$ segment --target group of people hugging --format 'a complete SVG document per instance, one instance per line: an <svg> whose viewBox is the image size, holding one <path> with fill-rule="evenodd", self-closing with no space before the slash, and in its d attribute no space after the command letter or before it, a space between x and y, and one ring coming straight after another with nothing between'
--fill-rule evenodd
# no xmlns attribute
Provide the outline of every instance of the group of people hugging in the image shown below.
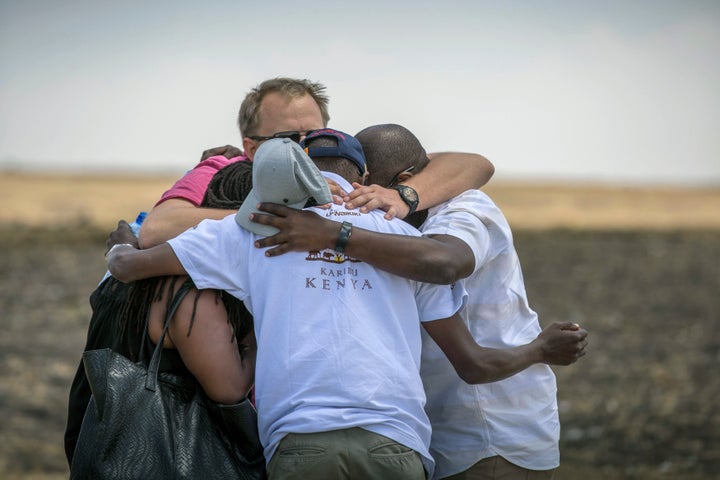
<svg viewBox="0 0 720 480"><path fill-rule="evenodd" d="M274 78L261 83L246 95L237 116L243 147L224 146L205 151L200 162L166 191L148 214L136 238L124 220L108 237L108 273L91 296L92 315L85 350L108 347L136 360L141 349L160 340L169 300L183 287L190 289L173 315L163 341L162 370L179 372L196 380L209 400L223 406L251 401L257 412L257 428L269 479L432 479L550 479L559 465L559 423L556 380L550 365L571 365L586 353L587 332L575 323L558 321L541 328L536 313L530 308L510 226L500 210L481 189L494 174L494 166L480 154L452 152L427 153L416 136L405 127L391 123L370 126L352 135L329 127L328 98L324 85L304 79ZM65 447L70 464L91 393L82 363L71 386Z"/></svg>

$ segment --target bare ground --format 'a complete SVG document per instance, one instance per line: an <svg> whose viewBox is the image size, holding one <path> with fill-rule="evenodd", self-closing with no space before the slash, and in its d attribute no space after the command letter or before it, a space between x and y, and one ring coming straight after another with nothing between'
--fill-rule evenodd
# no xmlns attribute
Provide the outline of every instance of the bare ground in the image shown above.
<svg viewBox="0 0 720 480"><path fill-rule="evenodd" d="M592 333L587 356L573 367L557 368L562 428L562 464L556 479L715 479L720 471L720 377L717 373L720 357L720 229L711 226L705 229L625 228L607 222L607 228L537 230L533 225L516 229L516 245L522 261L530 299L545 324L555 320L578 321ZM38 228L11 221L0 222L0 305L2 332L0 340L0 479L68 478L62 444L69 386L80 358L90 313L88 296L104 272L104 240L113 223L94 227L85 214L64 223L48 221ZM135 205L124 205L123 210L136 211Z"/></svg>

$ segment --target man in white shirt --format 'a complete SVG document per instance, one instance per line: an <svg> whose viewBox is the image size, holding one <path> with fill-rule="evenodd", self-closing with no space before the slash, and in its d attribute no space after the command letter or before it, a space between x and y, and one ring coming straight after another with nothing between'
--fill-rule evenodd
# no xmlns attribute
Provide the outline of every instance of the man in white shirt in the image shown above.
<svg viewBox="0 0 720 480"><path fill-rule="evenodd" d="M355 229L347 247L347 253L388 271L418 280L449 283L461 279L468 293L468 301L461 313L476 342L486 347L515 348L533 340L541 331L536 315L528 305L522 274L509 226L501 212L486 194L476 190L466 192L430 210L421 229L426 238L403 238ZM551 478L559 463L559 422L557 409L555 376L547 364L539 363L509 378L486 385L469 385L461 380L433 340L424 334L421 372L428 399L426 408L433 427L431 453L436 461L436 478L473 478ZM397 125L383 125L369 128L358 134L371 168L370 181L388 186L406 179L412 170L419 172L427 161L419 141L407 130ZM279 245L266 253L273 256L296 249L305 249L327 241L328 224L310 215L298 215L270 205L262 205L261 209L278 215L274 217L255 216L255 221L281 228L281 234L260 241L259 246ZM586 332L573 324L557 324L564 334L577 340L577 355L557 364L571 363L584 354ZM369 192L360 189L350 194L353 201ZM408 262L423 253L423 261Z"/></svg>

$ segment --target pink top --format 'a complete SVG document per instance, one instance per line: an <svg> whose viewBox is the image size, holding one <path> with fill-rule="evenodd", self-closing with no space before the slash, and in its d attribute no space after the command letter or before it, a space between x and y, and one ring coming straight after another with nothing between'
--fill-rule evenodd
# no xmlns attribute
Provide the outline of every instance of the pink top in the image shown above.
<svg viewBox="0 0 720 480"><path fill-rule="evenodd" d="M243 155L228 159L221 155L207 158L196 165L193 169L189 171L173 185L170 189L163 193L156 206L169 199L179 199L186 200L192 203L198 208L201 204L208 186L212 178L219 170L232 163L238 161L249 161L248 157Z"/></svg>

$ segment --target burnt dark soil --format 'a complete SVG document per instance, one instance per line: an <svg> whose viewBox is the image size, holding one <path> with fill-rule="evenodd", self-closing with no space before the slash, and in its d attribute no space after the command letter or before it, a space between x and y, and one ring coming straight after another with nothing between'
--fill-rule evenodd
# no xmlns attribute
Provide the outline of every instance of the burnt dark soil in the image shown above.
<svg viewBox="0 0 720 480"><path fill-rule="evenodd" d="M637 232L517 231L516 244L522 261L530 300L544 324L557 320L577 321L591 332L587 356L574 366L557 368L562 425L562 464L556 479L712 479L720 472L720 291L720 232ZM58 231L3 228L0 232L0 311L2 315L0 341L0 478L68 478L62 443L69 385L79 361L90 314L88 296L104 272L103 252L106 233L75 228Z"/></svg>

